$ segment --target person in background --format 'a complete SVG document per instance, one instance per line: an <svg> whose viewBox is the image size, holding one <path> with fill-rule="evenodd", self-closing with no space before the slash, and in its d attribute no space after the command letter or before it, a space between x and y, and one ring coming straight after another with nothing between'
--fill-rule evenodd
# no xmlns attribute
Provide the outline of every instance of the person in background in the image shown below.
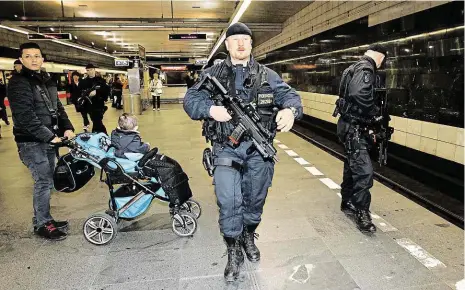
<svg viewBox="0 0 465 290"><path fill-rule="evenodd" d="M82 93L82 87L80 86L81 80L79 72L75 71L72 74L72 78L71 83L69 86L70 96L71 100L75 107L76 111L76 112L80 112L83 119L83 130L88 132L90 123L88 118L89 114L89 107L84 106L80 106L78 103L78 99L81 97Z"/></svg>
<svg viewBox="0 0 465 290"><path fill-rule="evenodd" d="M0 79L0 118L4 121L6 125L7 125L11 124L9 123L5 105L4 102L6 95L6 86L3 81L3 79ZM0 138L2 138L1 129L1 124L0 127Z"/></svg>
<svg viewBox="0 0 465 290"><path fill-rule="evenodd" d="M93 124L92 128L92 132L102 132L107 134L107 130L103 123L103 117L106 110L105 102L108 98L108 87L105 81L102 77L96 75L96 67L92 64L87 64L86 69L88 76L87 78L82 80L81 82L83 94L87 96L91 102L90 105L90 116Z"/></svg>
<svg viewBox="0 0 465 290"><path fill-rule="evenodd" d="M20 70L21 72L23 66L20 60L18 59L19 60L15 60L14 65L14 72L16 73L20 73Z"/></svg>
<svg viewBox="0 0 465 290"><path fill-rule="evenodd" d="M159 76L157 73L153 73L153 78L150 83L149 87L151 92L153 104L153 111L157 110L160 111L160 98L162 93L162 89L163 85L161 79L160 81Z"/></svg>
<svg viewBox="0 0 465 290"><path fill-rule="evenodd" d="M56 84L47 72L40 71L44 60L39 45L35 43L23 43L20 47L20 59L24 68L18 73L14 73L10 80L7 93L10 103L14 125L13 132L18 149L19 156L24 165L29 169L34 180L33 203L34 213L33 222L35 234L48 240L64 240L67 236L65 231L68 226L68 221L55 221L50 212L50 199L53 186L53 174L55 166L55 149L49 145L61 142L59 135L69 138L74 138L74 129L58 96Z"/></svg>
<svg viewBox="0 0 465 290"><path fill-rule="evenodd" d="M112 84L112 91L113 91L112 95L115 96L115 103L114 107L118 109L122 109L122 96L123 84L119 76L117 75L115 76L115 80Z"/></svg>
<svg viewBox="0 0 465 290"><path fill-rule="evenodd" d="M188 89L192 87L194 83L194 79L192 75L191 71L188 71L186 76L185 79L186 84Z"/></svg>

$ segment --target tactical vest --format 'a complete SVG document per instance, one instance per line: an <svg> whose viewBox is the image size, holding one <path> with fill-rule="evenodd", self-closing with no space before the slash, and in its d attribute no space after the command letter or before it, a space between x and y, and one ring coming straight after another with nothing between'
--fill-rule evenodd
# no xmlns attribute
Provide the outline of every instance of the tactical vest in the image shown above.
<svg viewBox="0 0 465 290"><path fill-rule="evenodd" d="M256 108L257 112L260 116L260 123L271 132L274 138L277 128L275 117L277 112L273 90L268 82L268 74L266 68L262 65L255 62L251 68L247 80L245 78L244 87L249 97L249 100L242 100L247 104L251 104ZM212 119L208 119L204 123L203 135L212 142L221 143L227 141L234 128L231 123L218 122ZM223 86L228 89L229 96L236 96L235 85L235 75L231 67L227 66L224 61L212 67L210 74L216 77Z"/></svg>

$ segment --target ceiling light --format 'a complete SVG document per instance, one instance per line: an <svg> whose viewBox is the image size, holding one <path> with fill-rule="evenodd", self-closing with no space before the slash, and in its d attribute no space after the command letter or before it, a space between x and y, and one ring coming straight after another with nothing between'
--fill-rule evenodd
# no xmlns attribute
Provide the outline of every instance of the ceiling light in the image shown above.
<svg viewBox="0 0 465 290"><path fill-rule="evenodd" d="M92 46L94 46L94 42L91 42Z"/></svg>
<svg viewBox="0 0 465 290"><path fill-rule="evenodd" d="M105 45L104 49L107 50L107 47Z"/></svg>
<svg viewBox="0 0 465 290"><path fill-rule="evenodd" d="M53 33L54 29L52 26L50 29Z"/></svg>
<svg viewBox="0 0 465 290"><path fill-rule="evenodd" d="M14 17L17 18L19 16L15 14Z"/></svg>
<svg viewBox="0 0 465 290"><path fill-rule="evenodd" d="M13 31L24 34L30 34L26 31L24 31L20 29L13 28L8 26L2 25L0 25L0 28L2 28Z"/></svg>
<svg viewBox="0 0 465 290"><path fill-rule="evenodd" d="M74 39L76 39L77 41L78 38L75 34Z"/></svg>
<svg viewBox="0 0 465 290"><path fill-rule="evenodd" d="M53 42L76 48L90 52L102 55L109 57L115 58L117 58L107 53L85 47L78 45L75 44L71 42L62 41L54 39L54 40L51 41Z"/></svg>
<svg viewBox="0 0 465 290"><path fill-rule="evenodd" d="M104 25L106 26L102 25L74 25L74 27L79 28L107 28L105 27L112 28L117 28L120 26L116 25Z"/></svg>

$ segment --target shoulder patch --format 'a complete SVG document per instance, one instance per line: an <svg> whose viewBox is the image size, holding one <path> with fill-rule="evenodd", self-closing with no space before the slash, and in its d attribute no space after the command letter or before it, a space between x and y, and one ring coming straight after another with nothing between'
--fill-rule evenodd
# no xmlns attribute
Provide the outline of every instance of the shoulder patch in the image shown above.
<svg viewBox="0 0 465 290"><path fill-rule="evenodd" d="M371 81L371 74L368 72L364 71L363 81L366 83L370 83Z"/></svg>

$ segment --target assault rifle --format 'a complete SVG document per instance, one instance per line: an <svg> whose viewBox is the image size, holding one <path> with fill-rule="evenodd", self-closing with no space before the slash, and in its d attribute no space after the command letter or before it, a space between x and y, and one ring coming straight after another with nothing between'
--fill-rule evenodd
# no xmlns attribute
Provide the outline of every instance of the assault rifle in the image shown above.
<svg viewBox="0 0 465 290"><path fill-rule="evenodd" d="M387 92L385 88L378 88L373 91L375 102L376 100L380 109L380 117L377 117L373 127L375 134L376 140L376 144L378 151L378 163L382 166L387 164L387 152L388 142L391 138L391 136L394 132L394 128L389 126L389 122L391 119L388 112L387 99Z"/></svg>
<svg viewBox="0 0 465 290"><path fill-rule="evenodd" d="M244 103L240 98L230 96L227 91L216 78L207 73L201 81L198 87L206 86L207 89L212 92L212 98L215 102L216 105L224 106L228 111L232 118L230 122L234 126L234 130L228 138L228 144L234 148L238 146L241 140L245 136L250 137L254 145L249 150L256 148L265 159L272 158L276 163L278 160L276 156L277 151L272 144L273 134L259 123L260 119L260 116L252 105Z"/></svg>
<svg viewBox="0 0 465 290"><path fill-rule="evenodd" d="M77 103L79 108L84 108L90 105L92 105L92 100L90 99L94 98L89 96L89 95L92 91L97 90L101 88L101 85L99 84L95 84L90 88L86 89L81 92L81 96L78 98Z"/></svg>

